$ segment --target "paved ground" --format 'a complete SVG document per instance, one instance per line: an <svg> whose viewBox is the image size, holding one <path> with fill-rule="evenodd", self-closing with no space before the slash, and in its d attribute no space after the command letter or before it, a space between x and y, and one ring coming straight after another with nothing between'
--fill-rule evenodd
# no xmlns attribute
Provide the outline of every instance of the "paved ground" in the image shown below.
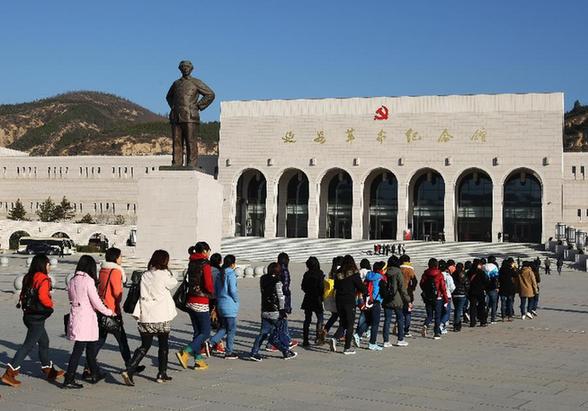
<svg viewBox="0 0 588 411"><path fill-rule="evenodd" d="M586 334L588 327L588 274L567 269L562 276L543 277L540 316L532 320L499 323L486 328L465 328L461 334L449 334L439 342L415 336L406 348L390 348L378 353L362 350L352 357L329 353L325 346L306 351L298 347L299 358L285 362L272 353L261 364L243 360L228 361L218 358L210 358L208 371L181 370L170 355L172 383L163 385L155 383L157 351L154 346L145 362L147 368L143 375L136 377L136 387L124 387L120 374L122 361L115 349L114 340L109 340L99 359L108 375L106 381L75 391L64 391L41 379L35 353L23 366L22 387L15 389L5 386L0 387L0 410L6 410L177 409L466 409L474 410L493 409L553 410L588 409L588 338ZM6 315L0 316L0 365L6 365L24 338L24 329L11 292L13 278L25 269L26 259L11 258L9 267L0 267L0 309ZM237 350L247 352L258 329L259 303L257 279L241 279L239 285L243 303L238 325ZM65 368L72 344L63 337L62 317L66 309L66 295L62 289L55 292L56 314L47 322L51 341L51 354L58 366ZM175 321L172 336L172 350L189 342L191 332L186 314L180 314ZM293 270L294 307L298 307L301 301L299 289L303 266L295 263ZM126 322L132 350L139 344L134 320L129 317ZM302 313L296 309L290 319L296 338L300 338ZM58 283L72 267L73 263L63 262L57 268ZM416 313L423 315L421 306Z"/></svg>

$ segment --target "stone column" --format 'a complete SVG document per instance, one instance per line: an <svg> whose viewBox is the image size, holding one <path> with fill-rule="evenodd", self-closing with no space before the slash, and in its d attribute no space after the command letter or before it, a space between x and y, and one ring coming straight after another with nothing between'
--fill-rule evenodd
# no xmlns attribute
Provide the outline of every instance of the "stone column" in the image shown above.
<svg viewBox="0 0 588 411"><path fill-rule="evenodd" d="M498 239L498 232L502 233L501 240L502 242L504 240L503 221L503 186L497 181L493 181L492 202L492 242L496 242Z"/></svg>
<svg viewBox="0 0 588 411"><path fill-rule="evenodd" d="M408 206L409 208L408 199L408 183L398 181L398 202L397 225L397 231L396 240L403 240L403 231L408 229Z"/></svg>
<svg viewBox="0 0 588 411"><path fill-rule="evenodd" d="M363 225L363 184L354 182L353 186L352 219L351 234L351 238L355 240L361 240L363 233L362 229Z"/></svg>
<svg viewBox="0 0 588 411"><path fill-rule="evenodd" d="M308 213L308 238L319 238L319 203L320 193L319 184L309 179L309 190Z"/></svg>
<svg viewBox="0 0 588 411"><path fill-rule="evenodd" d="M264 238L276 238L277 203L278 186L276 181L272 178L268 178L266 184L267 184L266 191L267 194L266 199L266 212L265 225Z"/></svg>
<svg viewBox="0 0 588 411"><path fill-rule="evenodd" d="M445 186L444 211L444 229L445 237L446 241L456 241L455 230L455 217L456 213L455 206L455 181L446 181Z"/></svg>

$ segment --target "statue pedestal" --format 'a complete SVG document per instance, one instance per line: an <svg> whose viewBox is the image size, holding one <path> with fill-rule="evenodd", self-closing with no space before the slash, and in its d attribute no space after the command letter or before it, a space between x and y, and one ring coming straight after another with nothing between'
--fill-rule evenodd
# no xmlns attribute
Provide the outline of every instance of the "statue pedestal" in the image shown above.
<svg viewBox="0 0 588 411"><path fill-rule="evenodd" d="M148 260L156 249L163 249L169 252L171 259L188 259L188 248L198 241L205 241L210 245L212 252L220 252L222 225L222 214L223 192L222 185L211 176L195 170L184 169L162 171L141 178L138 183L137 257Z"/></svg>

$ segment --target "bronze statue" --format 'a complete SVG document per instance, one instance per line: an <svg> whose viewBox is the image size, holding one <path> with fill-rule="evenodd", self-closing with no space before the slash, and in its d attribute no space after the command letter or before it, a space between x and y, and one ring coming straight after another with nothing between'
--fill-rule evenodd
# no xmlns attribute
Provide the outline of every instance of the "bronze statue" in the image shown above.
<svg viewBox="0 0 588 411"><path fill-rule="evenodd" d="M171 109L169 117L172 131L173 155L172 166L181 167L183 166L195 168L197 166L198 152L197 140L199 135L199 128L200 122L199 111L206 109L212 102L215 97L214 92L202 81L190 75L193 70L193 66L191 62L185 60L180 62L179 69L182 73L182 77L174 82L167 93L166 100ZM186 153L186 164L183 163L183 158L184 148Z"/></svg>

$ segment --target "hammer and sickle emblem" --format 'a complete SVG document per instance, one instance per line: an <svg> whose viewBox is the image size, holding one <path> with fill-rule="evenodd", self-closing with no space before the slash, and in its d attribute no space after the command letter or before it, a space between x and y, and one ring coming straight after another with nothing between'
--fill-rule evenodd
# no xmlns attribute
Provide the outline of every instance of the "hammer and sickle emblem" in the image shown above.
<svg viewBox="0 0 588 411"><path fill-rule="evenodd" d="M381 107L376 110L376 115L374 116L374 120L387 120L389 111L387 107L383 105Z"/></svg>

